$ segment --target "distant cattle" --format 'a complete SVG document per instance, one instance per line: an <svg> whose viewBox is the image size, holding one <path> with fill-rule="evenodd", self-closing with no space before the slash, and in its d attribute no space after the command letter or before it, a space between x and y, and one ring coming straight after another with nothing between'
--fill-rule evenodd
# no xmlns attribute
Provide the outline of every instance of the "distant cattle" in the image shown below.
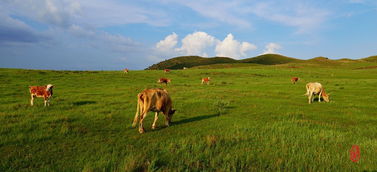
<svg viewBox="0 0 377 172"><path fill-rule="evenodd" d="M30 103L32 107L33 105L34 97L43 97L44 99L44 106L48 105L49 107L50 103L50 98L53 94L53 85L49 84L45 86L29 86L29 91L31 95L31 99Z"/></svg>
<svg viewBox="0 0 377 172"><path fill-rule="evenodd" d="M170 69L164 69L165 74L166 73L169 73L170 71Z"/></svg>
<svg viewBox="0 0 377 172"><path fill-rule="evenodd" d="M124 70L124 73L128 74L129 71L126 67Z"/></svg>
<svg viewBox="0 0 377 172"><path fill-rule="evenodd" d="M189 69L187 67L183 67L183 70Z"/></svg>
<svg viewBox="0 0 377 172"><path fill-rule="evenodd" d="M166 85L171 82L171 80L167 78L160 78L160 80L159 78L157 82L160 83L165 83Z"/></svg>
<svg viewBox="0 0 377 172"><path fill-rule="evenodd" d="M206 83L208 85L210 82L210 77L205 77L207 78L202 78L202 84Z"/></svg>
<svg viewBox="0 0 377 172"><path fill-rule="evenodd" d="M294 85L299 79L298 77L292 77L291 80L291 81Z"/></svg>
<svg viewBox="0 0 377 172"><path fill-rule="evenodd" d="M309 100L309 103L310 105L312 101L313 103L314 95L318 95L319 96L318 100L320 103L321 99L321 95L323 97L324 101L329 102L329 94L326 94L326 93L323 86L320 83L316 82L314 83L310 83L306 84L306 89L307 91L305 95L307 95Z"/></svg>
<svg viewBox="0 0 377 172"><path fill-rule="evenodd" d="M132 127L136 127L138 121L140 118L139 125L139 133L143 133L146 131L145 130L143 126L143 122L146 116L149 111L155 112L155 117L154 121L152 125L152 129L156 129L156 123L158 119L158 116L159 112L163 112L165 119L165 126L169 126L171 122L173 114L175 113L175 111L172 107L172 101L167 91L163 89L157 88L153 89L147 89L143 91L137 95L138 102L137 103L137 108L135 116L132 125Z"/></svg>

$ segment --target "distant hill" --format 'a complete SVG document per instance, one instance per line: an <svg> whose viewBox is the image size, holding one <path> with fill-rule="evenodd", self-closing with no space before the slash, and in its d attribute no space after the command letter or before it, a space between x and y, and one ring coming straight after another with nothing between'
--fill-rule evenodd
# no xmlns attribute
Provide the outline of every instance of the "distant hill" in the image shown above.
<svg viewBox="0 0 377 172"><path fill-rule="evenodd" d="M241 64L251 63L263 65L272 65L294 63L300 63L321 64L325 64L332 65L359 61L360 60L342 59L336 60L332 60L326 57L317 57L310 59L306 60L302 60L277 54L265 54L254 57L240 60L236 60L228 57L216 57L206 58L198 56L185 56L177 57L160 62L152 65L145 69L150 70L173 69L181 69L184 67L190 68L193 67L200 66L217 65L216 68L223 66L224 67L230 67L235 65L238 66L245 66ZM368 62L377 62L377 56L370 56L370 57L359 59ZM224 65L219 65L223 63ZM226 66L225 64L230 64Z"/></svg>
<svg viewBox="0 0 377 172"><path fill-rule="evenodd" d="M166 69L181 69L184 67L188 67L188 68L196 66L207 65L216 64L233 63L237 63L237 60L231 58L225 57L217 57L207 58L196 56L180 56L182 57L177 57L154 64L151 66L147 68L147 70Z"/></svg>
<svg viewBox="0 0 377 172"><path fill-rule="evenodd" d="M276 54L264 54L266 55L261 55L256 57L239 60L237 60L227 57L217 57L207 58L196 56L185 56L177 57L154 64L147 68L145 69L150 70L173 69L182 69L183 67L187 67L189 68L197 66L217 64L238 63L251 63L267 65L283 64L291 62L295 62L302 61L302 60L297 59L280 55Z"/></svg>
<svg viewBox="0 0 377 172"><path fill-rule="evenodd" d="M266 54L255 57L244 59L239 61L239 62L244 63L252 63L268 65L283 64L293 62L297 62L302 61L304 60L301 60L277 54Z"/></svg>
<svg viewBox="0 0 377 172"><path fill-rule="evenodd" d="M377 56L371 56L369 57L360 59L362 60L370 62L377 62Z"/></svg>

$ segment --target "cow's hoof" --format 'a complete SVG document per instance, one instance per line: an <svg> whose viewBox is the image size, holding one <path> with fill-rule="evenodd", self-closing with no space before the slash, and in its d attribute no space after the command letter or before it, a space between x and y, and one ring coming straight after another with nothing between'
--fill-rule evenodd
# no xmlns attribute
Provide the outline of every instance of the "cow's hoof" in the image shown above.
<svg viewBox="0 0 377 172"><path fill-rule="evenodd" d="M132 128L135 128L136 126L137 125L133 123L132 126Z"/></svg>
<svg viewBox="0 0 377 172"><path fill-rule="evenodd" d="M157 128L156 126L152 126L151 130L152 129L153 130Z"/></svg>
<svg viewBox="0 0 377 172"><path fill-rule="evenodd" d="M143 129L139 129L139 133L141 134L145 133L145 130Z"/></svg>

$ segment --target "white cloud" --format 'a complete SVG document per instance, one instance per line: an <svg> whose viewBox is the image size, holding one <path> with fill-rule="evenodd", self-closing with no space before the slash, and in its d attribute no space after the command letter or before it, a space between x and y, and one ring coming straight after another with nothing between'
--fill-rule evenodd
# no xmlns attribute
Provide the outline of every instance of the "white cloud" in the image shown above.
<svg viewBox="0 0 377 172"><path fill-rule="evenodd" d="M275 43L268 43L265 47L264 52L261 54L280 54L276 52L278 50L282 48L279 44Z"/></svg>
<svg viewBox="0 0 377 172"><path fill-rule="evenodd" d="M168 35L165 39L158 42L155 47L156 50L163 53L170 53L168 52L173 51L177 44L178 40L178 35L175 33L171 33L173 34Z"/></svg>
<svg viewBox="0 0 377 172"><path fill-rule="evenodd" d="M193 33L188 35L184 38L182 40L182 46L176 50L182 54L187 55L191 55L208 56L208 48L209 48L213 47L218 40L214 37L204 32L195 32Z"/></svg>
<svg viewBox="0 0 377 172"><path fill-rule="evenodd" d="M1 3L9 13L21 16L25 16L36 21L47 24L51 27L62 27L67 28L74 24L95 27L106 27L110 26L134 23L143 23L155 26L166 26L169 21L169 16L162 11L157 9L150 9L146 6L142 7L128 3L124 3L114 0L108 0L104 1L98 0L79 0L81 1L73 0L6 0Z"/></svg>
<svg viewBox="0 0 377 172"><path fill-rule="evenodd" d="M196 32L186 35L181 41L181 45L179 48L178 41L178 35L174 33L167 36L162 40L155 44L155 54L157 55L153 56L153 60L160 59L155 56L163 56L165 59L166 56L171 57L185 55L196 55L205 57L212 56L212 55L229 57L238 59L242 57L246 57L248 52L256 49L255 45L248 42L242 42L235 40L232 34L228 34L226 38L222 41L204 32Z"/></svg>
<svg viewBox="0 0 377 172"><path fill-rule="evenodd" d="M226 38L221 42L218 43L215 50L216 54L216 56L231 57L238 59L242 57L246 57L248 51L255 50L256 48L256 46L250 43L246 42L242 42L242 43L236 40L234 40L234 38L232 34L228 34Z"/></svg>

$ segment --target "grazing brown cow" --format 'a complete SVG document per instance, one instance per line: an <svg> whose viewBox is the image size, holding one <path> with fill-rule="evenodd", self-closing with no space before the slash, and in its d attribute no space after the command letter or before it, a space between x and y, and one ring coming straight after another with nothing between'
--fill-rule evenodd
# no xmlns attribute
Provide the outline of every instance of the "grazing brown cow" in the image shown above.
<svg viewBox="0 0 377 172"><path fill-rule="evenodd" d="M291 81L294 85L299 79L298 77L292 77L291 80Z"/></svg>
<svg viewBox="0 0 377 172"><path fill-rule="evenodd" d="M152 125L152 129L156 129L156 123L158 119L158 115L160 111L161 112L163 113L165 117L165 122L166 126L169 126L171 122L172 118L173 115L175 111L172 107L172 101L168 93L165 89L156 88L154 89L147 89L143 91L137 95L138 100L136 113L134 119L132 126L132 127L136 127L140 114L139 129L139 133L144 133L145 131L144 127L143 126L143 121L149 111L155 112L155 117L154 121Z"/></svg>
<svg viewBox="0 0 377 172"><path fill-rule="evenodd" d="M128 74L129 71L126 67L124 70L124 73Z"/></svg>
<svg viewBox="0 0 377 172"><path fill-rule="evenodd" d="M44 106L48 105L49 107L50 103L50 98L53 94L53 85L49 84L45 86L29 86L29 91L31 95L31 100L30 102L32 107L33 105L34 97L43 97L44 99Z"/></svg>
<svg viewBox="0 0 377 172"><path fill-rule="evenodd" d="M201 84L207 83L206 84L208 85L210 82L210 77L205 77L207 78L202 78L202 83Z"/></svg>
<svg viewBox="0 0 377 172"><path fill-rule="evenodd" d="M320 102L321 100L321 96L323 97L324 101L329 102L329 94L326 94L326 93L323 87L320 83L316 82L314 83L310 83L306 84L306 89L307 91L305 95L307 95L309 100L309 103L310 105L312 101L313 103L314 95L318 95L319 97L318 101Z"/></svg>
<svg viewBox="0 0 377 172"><path fill-rule="evenodd" d="M171 82L171 80L167 78L161 78L156 82L161 83L165 83L166 85Z"/></svg>
<svg viewBox="0 0 377 172"><path fill-rule="evenodd" d="M169 73L170 71L170 69L164 69L165 74L166 73Z"/></svg>

